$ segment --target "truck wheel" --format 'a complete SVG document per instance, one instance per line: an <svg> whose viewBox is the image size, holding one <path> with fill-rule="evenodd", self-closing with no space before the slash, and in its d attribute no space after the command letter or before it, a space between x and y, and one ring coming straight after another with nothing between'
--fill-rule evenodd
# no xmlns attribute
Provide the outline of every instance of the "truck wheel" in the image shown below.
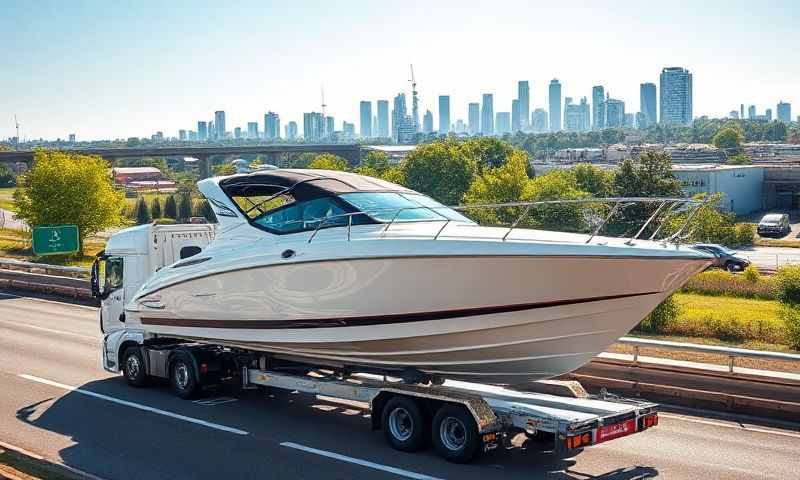
<svg viewBox="0 0 800 480"><path fill-rule="evenodd" d="M397 396L390 399L386 404L382 413L382 425L387 442L395 449L407 452L419 451L425 444L427 424L421 408L417 401L407 397Z"/></svg>
<svg viewBox="0 0 800 480"><path fill-rule="evenodd" d="M732 273L737 271L739 270L738 266L734 263L732 262L728 262L727 264L726 262L725 269L728 271Z"/></svg>
<svg viewBox="0 0 800 480"><path fill-rule="evenodd" d="M142 352L140 347L136 346L127 348L123 355L122 370L125 378L128 384L135 387L142 387L146 386L148 382L148 378Z"/></svg>
<svg viewBox="0 0 800 480"><path fill-rule="evenodd" d="M456 463L466 463L473 459L480 451L480 437L476 423L473 417L462 405L445 405L438 410L433 420L432 427L432 439L435 448L440 455L447 460Z"/></svg>
<svg viewBox="0 0 800 480"><path fill-rule="evenodd" d="M171 363L170 374L170 383L175 394L181 398L185 399L189 399L195 396L198 392L198 388L199 384L192 362L184 356L180 355Z"/></svg>

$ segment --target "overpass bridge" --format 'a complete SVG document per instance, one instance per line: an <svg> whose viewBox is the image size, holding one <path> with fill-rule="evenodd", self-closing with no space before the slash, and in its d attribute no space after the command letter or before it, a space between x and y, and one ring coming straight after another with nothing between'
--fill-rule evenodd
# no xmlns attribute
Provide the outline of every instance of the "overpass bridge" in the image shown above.
<svg viewBox="0 0 800 480"><path fill-rule="evenodd" d="M270 144L264 145L229 146L197 146L113 148L62 149L66 151L90 155L96 155L108 160L133 157L160 157L173 156L198 158L201 179L208 177L210 172L210 157L216 155L231 156L236 155L259 154L267 156L267 163L279 164L282 155L286 154L307 153L331 153L345 158L349 164L354 165L360 161L361 149L360 144ZM32 163L35 151L20 151L0 152L0 163L15 163L19 162Z"/></svg>

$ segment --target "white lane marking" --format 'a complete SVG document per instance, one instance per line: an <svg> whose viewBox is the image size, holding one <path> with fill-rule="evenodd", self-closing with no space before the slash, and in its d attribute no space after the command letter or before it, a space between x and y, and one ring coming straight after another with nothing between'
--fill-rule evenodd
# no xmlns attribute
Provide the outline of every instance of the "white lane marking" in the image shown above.
<svg viewBox="0 0 800 480"><path fill-rule="evenodd" d="M19 374L18 376L24 379L92 397L137 409L169 417L207 427L223 431L240 435L248 435L249 432L235 428L222 425L191 417L128 401L86 390L74 386L68 385L26 374Z"/></svg>
<svg viewBox="0 0 800 480"><path fill-rule="evenodd" d="M748 426L741 424L731 424L719 422L711 420L705 420L688 417L682 415L678 415L661 412L659 412L659 417L675 419L694 423L748 431L752 432L770 434L795 438L800 438L800 433L781 431Z"/></svg>
<svg viewBox="0 0 800 480"><path fill-rule="evenodd" d="M95 336L87 335L43 327L26 324L19 322L10 321L4 320L0 320L0 324L12 325L16 327L19 327L36 330L62 335L70 336L87 339L98 340L100 339Z"/></svg>
<svg viewBox="0 0 800 480"><path fill-rule="evenodd" d="M432 477L427 475L401 469L367 461L335 453L322 450L290 442L284 442L279 445L291 448L338 460L359 465L366 467L391 473L400 476L420 480L441 480L436 477Z"/></svg>
<svg viewBox="0 0 800 480"><path fill-rule="evenodd" d="M216 398L194 400L193 403L204 406L215 406L224 404L238 401L238 399L229 397L218 397Z"/></svg>
<svg viewBox="0 0 800 480"><path fill-rule="evenodd" d="M55 304L61 306L73 307L77 308L90 310L95 311L97 310L97 307L83 305L71 303L32 297L18 295L2 292L0 292L0 296L4 296L14 298L29 300L36 302Z"/></svg>

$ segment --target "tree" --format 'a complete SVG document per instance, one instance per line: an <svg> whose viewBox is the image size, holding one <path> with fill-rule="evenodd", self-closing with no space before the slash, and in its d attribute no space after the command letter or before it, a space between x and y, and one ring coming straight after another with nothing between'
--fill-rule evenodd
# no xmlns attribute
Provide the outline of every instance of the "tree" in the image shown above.
<svg viewBox="0 0 800 480"><path fill-rule="evenodd" d="M683 197L680 183L672 173L671 157L667 153L652 151L648 151L635 158L629 158L622 161L615 175L613 183L615 196L624 197ZM606 231L621 235L633 234L643 225L646 220L658 208L656 204L634 204L626 207L610 220Z"/></svg>
<svg viewBox="0 0 800 480"><path fill-rule="evenodd" d="M587 163L581 163L571 168L571 171L575 178L578 189L597 197L605 197L610 196L613 189L613 184L614 174L610 172Z"/></svg>
<svg viewBox="0 0 800 480"><path fill-rule="evenodd" d="M346 171L348 166L347 161L343 158L333 154L327 153L323 153L316 156L312 162L307 167L313 169L331 170Z"/></svg>
<svg viewBox="0 0 800 480"><path fill-rule="evenodd" d="M496 168L503 166L507 160L512 148L509 144L495 137L476 137L460 143L460 149L467 158L475 164L478 173L480 173L487 169Z"/></svg>
<svg viewBox="0 0 800 480"><path fill-rule="evenodd" d="M383 152L371 150L364 157L360 165L353 171L356 173L377 178L382 178L385 173L391 168L388 161L388 156Z"/></svg>
<svg viewBox="0 0 800 480"><path fill-rule="evenodd" d="M216 217L210 204L207 199L203 199L198 202L198 207L197 211L198 215L204 217L208 222L212 223L216 223L217 221Z"/></svg>
<svg viewBox="0 0 800 480"><path fill-rule="evenodd" d="M177 218L183 221L187 220L192 216L193 212L192 198L190 193L186 192L179 195L178 206L178 214Z"/></svg>
<svg viewBox="0 0 800 480"><path fill-rule="evenodd" d="M17 217L32 226L73 224L78 226L81 253L86 238L106 228L122 223L125 204L123 193L114 188L108 163L99 157L56 151L39 150L35 153L32 167L25 175L21 177L14 195L17 208Z"/></svg>
<svg viewBox="0 0 800 480"><path fill-rule="evenodd" d="M161 203L158 196L153 198L151 205L151 214L153 219L157 219L162 217L162 208Z"/></svg>
<svg viewBox="0 0 800 480"><path fill-rule="evenodd" d="M9 167L4 164L0 164L0 188L5 188L12 187L16 185L16 177L13 171Z"/></svg>
<svg viewBox="0 0 800 480"><path fill-rule="evenodd" d="M313 162L317 155L311 152L303 152L296 154L290 154L287 163L290 168L309 168L309 165Z"/></svg>
<svg viewBox="0 0 800 480"><path fill-rule="evenodd" d="M739 149L744 137L743 133L738 128L728 127L720 130L713 136L712 142L717 148L726 149Z"/></svg>
<svg viewBox="0 0 800 480"><path fill-rule="evenodd" d="M576 180L572 172L560 170L553 170L544 175L539 176L529 181L523 200L532 201L563 200L573 200L589 197L587 193L578 189ZM530 211L534 226L561 231L583 231L586 227L586 219L583 213L584 207L579 204L568 204L555 204L537 205Z"/></svg>
<svg viewBox="0 0 800 480"><path fill-rule="evenodd" d="M151 215L146 201L144 197L139 197L136 204L135 211L135 215L137 224L141 225L150 223L151 219Z"/></svg>
<svg viewBox="0 0 800 480"><path fill-rule="evenodd" d="M739 153L731 156L727 159L726 163L732 165L745 165L753 163L748 156L744 153Z"/></svg>
<svg viewBox="0 0 800 480"><path fill-rule="evenodd" d="M469 188L473 178L474 164L464 156L458 145L453 142L435 142L419 145L408 154L401 166L401 172L406 186L412 189L426 194L447 205L451 205L460 203L465 193Z"/></svg>
<svg viewBox="0 0 800 480"><path fill-rule="evenodd" d="M510 154L507 162L500 167L487 169L473 181L465 195L464 204L490 204L516 202L522 200L530 181L526 173L527 156L524 152L517 150ZM466 210L466 214L482 223L495 224L503 224L512 223L524 213L525 207L509 207L498 209L484 209Z"/></svg>
<svg viewBox="0 0 800 480"><path fill-rule="evenodd" d="M165 201L163 216L166 218L178 219L177 207L177 203L174 195L169 195Z"/></svg>
<svg viewBox="0 0 800 480"><path fill-rule="evenodd" d="M213 176L225 176L232 175L236 173L236 167L231 163L224 163L213 166L212 170L213 172Z"/></svg>

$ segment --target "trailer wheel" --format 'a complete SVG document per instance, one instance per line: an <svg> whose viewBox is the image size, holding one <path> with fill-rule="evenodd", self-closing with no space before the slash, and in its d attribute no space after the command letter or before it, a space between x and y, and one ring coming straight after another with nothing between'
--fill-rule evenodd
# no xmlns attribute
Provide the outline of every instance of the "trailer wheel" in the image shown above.
<svg viewBox="0 0 800 480"><path fill-rule="evenodd" d="M473 459L480 451L480 437L476 423L473 417L462 405L444 405L437 411L432 424L432 438L434 447L441 456L447 460L456 463L466 463Z"/></svg>
<svg viewBox="0 0 800 480"><path fill-rule="evenodd" d="M183 355L179 355L171 364L170 371L170 382L174 393L181 398L185 399L189 399L195 396L199 389L199 384L192 362Z"/></svg>
<svg viewBox="0 0 800 480"><path fill-rule="evenodd" d="M417 451L424 447L426 436L427 424L421 408L418 402L410 397L397 396L388 400L382 412L382 425L387 442L394 448L401 451L410 452Z"/></svg>
<svg viewBox="0 0 800 480"><path fill-rule="evenodd" d="M142 387L146 386L148 382L148 378L142 352L140 347L134 346L126 349L123 355L122 370L125 378L128 384L134 387Z"/></svg>

